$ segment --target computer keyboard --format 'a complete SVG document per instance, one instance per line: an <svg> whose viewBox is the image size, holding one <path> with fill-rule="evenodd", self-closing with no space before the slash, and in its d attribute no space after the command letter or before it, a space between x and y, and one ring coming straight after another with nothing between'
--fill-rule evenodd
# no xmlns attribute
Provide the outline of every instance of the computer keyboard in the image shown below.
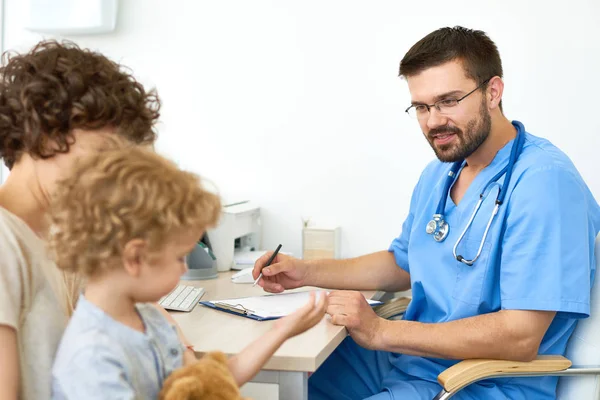
<svg viewBox="0 0 600 400"><path fill-rule="evenodd" d="M173 291L159 300L159 304L164 308L168 310L182 311L189 312L196 306L203 295L205 291L204 288L181 284L179 284Z"/></svg>

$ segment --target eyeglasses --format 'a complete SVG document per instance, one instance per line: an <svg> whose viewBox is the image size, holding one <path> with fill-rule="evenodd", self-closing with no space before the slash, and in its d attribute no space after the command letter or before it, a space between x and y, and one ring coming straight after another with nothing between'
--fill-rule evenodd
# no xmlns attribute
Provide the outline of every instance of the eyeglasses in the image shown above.
<svg viewBox="0 0 600 400"><path fill-rule="evenodd" d="M437 109L440 114L445 115L451 114L453 109L463 100L489 82L492 79L490 78L483 82L478 86L470 92L458 99L450 98L446 98L438 101L433 104L429 105L425 104L413 104L404 111L412 118L423 119L428 117L431 108L434 107Z"/></svg>

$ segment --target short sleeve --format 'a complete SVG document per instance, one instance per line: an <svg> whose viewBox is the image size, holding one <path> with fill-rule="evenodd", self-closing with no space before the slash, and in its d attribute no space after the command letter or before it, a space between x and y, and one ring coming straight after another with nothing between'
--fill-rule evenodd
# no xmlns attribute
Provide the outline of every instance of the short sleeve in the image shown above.
<svg viewBox="0 0 600 400"><path fill-rule="evenodd" d="M589 317L590 305L590 291L594 272L593 255L593 245L596 233L591 225L588 196L579 179L567 171L551 166L539 167L523 176L514 189L507 207L506 230L503 238L500 275L501 309L555 311L569 318Z"/></svg>
<svg viewBox="0 0 600 400"><path fill-rule="evenodd" d="M146 334L153 338L160 348L164 358L165 373L168 375L174 370L183 366L183 358L186 348L179 337L177 329L159 309L160 305L148 303L138 303L137 308L145 323L147 330Z"/></svg>
<svg viewBox="0 0 600 400"><path fill-rule="evenodd" d="M393 240L388 250L394 254L396 264L410 274L410 267L408 259L408 250L413 222L418 201L418 194L423 177L422 175L413 191L408 215L403 223L400 236Z"/></svg>
<svg viewBox="0 0 600 400"><path fill-rule="evenodd" d="M121 362L110 349L97 346L91 346L80 350L62 367L53 371L52 382L52 399L56 400L61 399L69 400L82 399L98 400L103 399L128 400L136 398L135 391L127 379L125 368Z"/></svg>
<svg viewBox="0 0 600 400"><path fill-rule="evenodd" d="M0 214L0 324L6 325L19 329L19 318L22 307L22 301L24 294L24 284L23 277L24 261L20 255L21 254L15 246L16 239L4 222Z"/></svg>

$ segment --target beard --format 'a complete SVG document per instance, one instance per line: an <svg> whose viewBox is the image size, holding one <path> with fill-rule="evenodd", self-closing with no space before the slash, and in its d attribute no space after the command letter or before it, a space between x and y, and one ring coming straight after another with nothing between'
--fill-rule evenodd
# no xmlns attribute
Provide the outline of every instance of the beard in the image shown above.
<svg viewBox="0 0 600 400"><path fill-rule="evenodd" d="M487 109L485 102L482 102L480 108L478 117L468 122L464 131L456 127L447 125L431 129L426 136L429 143L438 159L443 162L455 162L464 160L468 157L480 147L490 134L491 128L491 117ZM439 145L435 145L435 136L439 134L455 134L455 139L451 143Z"/></svg>

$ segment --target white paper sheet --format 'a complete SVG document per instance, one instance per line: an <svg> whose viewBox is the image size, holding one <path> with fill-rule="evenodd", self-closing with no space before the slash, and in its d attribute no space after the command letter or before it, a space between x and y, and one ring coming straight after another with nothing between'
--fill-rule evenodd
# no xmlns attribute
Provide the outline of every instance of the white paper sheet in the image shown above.
<svg viewBox="0 0 600 400"><path fill-rule="evenodd" d="M259 317L268 318L280 317L288 315L305 305L308 301L311 292L306 291L302 292L286 293L252 297L211 301L214 305L224 304L242 310L246 310ZM369 304L373 305L380 304L378 301L368 300ZM323 295L326 291L317 291L317 295Z"/></svg>

